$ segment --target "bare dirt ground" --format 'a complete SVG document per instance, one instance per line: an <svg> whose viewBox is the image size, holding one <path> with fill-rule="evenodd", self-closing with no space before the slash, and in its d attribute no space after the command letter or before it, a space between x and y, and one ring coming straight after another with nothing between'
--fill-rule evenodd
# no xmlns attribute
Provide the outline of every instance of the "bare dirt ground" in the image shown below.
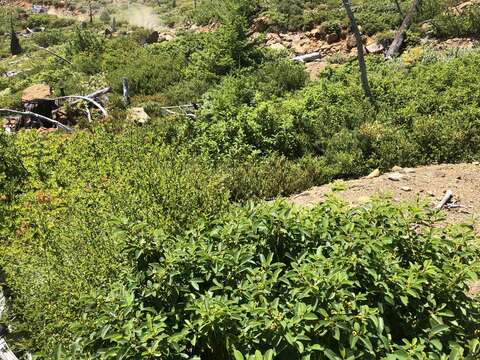
<svg viewBox="0 0 480 360"><path fill-rule="evenodd" d="M289 200L293 203L306 206L318 204L326 200L327 196L333 192L337 196L353 206L367 202L376 197L391 197L394 202L413 201L421 201L425 202L433 207L439 203L447 190L453 191L454 199L446 209L447 223L453 223L476 222L476 228L480 235L479 221L480 217L480 163L472 163L474 164L438 165L414 168L394 168L391 172L383 174L373 173L368 177L356 180L337 182L319 187L313 188L303 193L293 196Z"/></svg>

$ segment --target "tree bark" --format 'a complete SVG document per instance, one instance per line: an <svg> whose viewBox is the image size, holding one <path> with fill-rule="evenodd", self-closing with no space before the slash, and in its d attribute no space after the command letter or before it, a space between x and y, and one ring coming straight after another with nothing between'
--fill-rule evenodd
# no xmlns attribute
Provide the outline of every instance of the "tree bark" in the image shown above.
<svg viewBox="0 0 480 360"><path fill-rule="evenodd" d="M366 97L372 99L372 94L369 83L366 64L365 62L364 49L361 33L360 32L353 12L350 4L349 0L342 0L344 7L346 11L351 24L351 29L355 36L357 45L358 59L360 71L362 86Z"/></svg>
<svg viewBox="0 0 480 360"><path fill-rule="evenodd" d="M391 59L399 55L401 47L405 39L405 33L409 28L413 21L413 19L416 13L421 0L413 0L412 4L407 12L405 17L400 27L397 31L394 40L391 45L386 54L386 59Z"/></svg>

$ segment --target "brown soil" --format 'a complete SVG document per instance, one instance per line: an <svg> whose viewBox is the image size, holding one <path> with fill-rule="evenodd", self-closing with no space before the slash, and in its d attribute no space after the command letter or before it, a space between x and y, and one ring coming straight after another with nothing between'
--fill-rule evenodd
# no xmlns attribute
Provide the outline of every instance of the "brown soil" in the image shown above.
<svg viewBox="0 0 480 360"><path fill-rule="evenodd" d="M437 165L410 169L394 168L391 172L375 177L335 183L313 188L301 194L294 196L289 199L292 203L303 205L313 205L324 202L329 194L333 192L340 198L354 206L367 202L377 196L384 196L391 197L394 202L411 201L423 201L432 206L438 205L447 190L452 190L454 194L454 199L446 209L447 223L459 223L475 221L479 235L480 233L479 223L480 213L480 163L473 164Z"/></svg>

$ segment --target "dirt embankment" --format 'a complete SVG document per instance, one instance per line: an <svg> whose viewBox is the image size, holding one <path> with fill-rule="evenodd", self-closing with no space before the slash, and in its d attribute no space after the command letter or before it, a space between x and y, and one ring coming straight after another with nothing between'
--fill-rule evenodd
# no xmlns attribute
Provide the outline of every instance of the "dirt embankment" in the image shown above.
<svg viewBox="0 0 480 360"><path fill-rule="evenodd" d="M308 206L317 204L326 200L327 196L333 192L340 198L354 206L367 202L377 196L384 196L391 197L394 202L411 201L423 201L433 206L439 203L447 190L452 190L454 194L453 201L446 207L447 223L476 222L477 230L480 234L479 222L480 218L480 162L469 164L445 165L438 165L414 168L394 168L391 172L383 174L374 171L371 176L356 180L335 183L313 188L303 193L294 196L289 199L292 203Z"/></svg>

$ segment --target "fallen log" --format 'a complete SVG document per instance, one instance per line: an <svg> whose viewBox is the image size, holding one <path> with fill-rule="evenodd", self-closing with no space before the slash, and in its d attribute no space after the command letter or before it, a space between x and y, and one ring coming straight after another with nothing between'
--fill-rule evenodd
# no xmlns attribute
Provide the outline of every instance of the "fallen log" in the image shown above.
<svg viewBox="0 0 480 360"><path fill-rule="evenodd" d="M294 58L291 59L296 62L306 62L304 63L311 62L317 60L321 58L321 54L318 52L313 52L315 53L311 53L294 57Z"/></svg>
<svg viewBox="0 0 480 360"><path fill-rule="evenodd" d="M387 52L385 56L386 59L391 59L399 55L401 47L405 39L405 34L408 29L412 23L417 10L421 0L413 0L412 4L407 12L405 17L400 27L397 31L394 39Z"/></svg>
<svg viewBox="0 0 480 360"><path fill-rule="evenodd" d="M29 111L19 111L8 109L0 109L0 113L8 113L17 115L28 116L34 117L48 122L55 125L63 130L68 133L73 132L73 129L57 121L42 115Z"/></svg>
<svg viewBox="0 0 480 360"><path fill-rule="evenodd" d="M442 209L452 200L453 196L453 192L450 190L448 190L440 202L434 209L436 210L440 210Z"/></svg>

